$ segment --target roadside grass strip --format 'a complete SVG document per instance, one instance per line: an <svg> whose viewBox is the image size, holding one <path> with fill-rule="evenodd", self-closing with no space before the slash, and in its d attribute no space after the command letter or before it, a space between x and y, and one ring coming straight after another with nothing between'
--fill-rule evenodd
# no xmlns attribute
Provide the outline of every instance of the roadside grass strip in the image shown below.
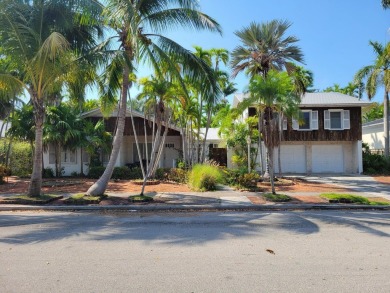
<svg viewBox="0 0 390 293"><path fill-rule="evenodd" d="M26 195L22 194L24 195L16 195L8 197L2 198L0 201L1 204L18 204L33 205L46 204L55 200L63 198L64 197L60 195L44 194L43 194L37 197L33 197Z"/></svg>
<svg viewBox="0 0 390 293"><path fill-rule="evenodd" d="M99 204L102 199L106 197L107 196L90 196L82 194L75 194L77 195L73 195L68 198L67 197L64 201L65 204L74 205L82 205L95 204Z"/></svg>
<svg viewBox="0 0 390 293"><path fill-rule="evenodd" d="M286 195L282 194L275 194L269 193L265 193L261 195L268 201L273 202L287 202L292 200L292 198Z"/></svg>
<svg viewBox="0 0 390 293"><path fill-rule="evenodd" d="M370 200L369 198L361 196L350 194L329 193L323 193L319 196L321 197L329 200L330 203L350 203L354 204L371 205L389 205L390 203L384 199L382 200L384 201L376 199L374 200Z"/></svg>
<svg viewBox="0 0 390 293"><path fill-rule="evenodd" d="M142 195L133 195L135 196L129 196L128 199L130 202L149 202L153 201L153 197Z"/></svg>

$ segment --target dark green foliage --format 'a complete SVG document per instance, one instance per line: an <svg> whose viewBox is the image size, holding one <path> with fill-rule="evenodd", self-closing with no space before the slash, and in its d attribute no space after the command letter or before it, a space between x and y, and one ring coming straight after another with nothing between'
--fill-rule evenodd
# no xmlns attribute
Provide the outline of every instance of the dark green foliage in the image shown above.
<svg viewBox="0 0 390 293"><path fill-rule="evenodd" d="M230 169L224 168L223 171L225 183L230 186L233 186L242 189L252 189L257 187L257 183L260 179L260 175L254 172L248 173L246 168L238 169Z"/></svg>
<svg viewBox="0 0 390 293"><path fill-rule="evenodd" d="M114 179L122 179L120 180L130 179L131 174L131 170L127 167L115 167L112 174L111 178Z"/></svg>
<svg viewBox="0 0 390 293"><path fill-rule="evenodd" d="M283 194L278 194L266 193L262 195L267 201L276 202L287 202L291 200L292 199L288 196Z"/></svg>
<svg viewBox="0 0 390 293"><path fill-rule="evenodd" d="M363 152L363 169L365 174L390 174L390 159L385 157L385 156L377 154L372 154L369 150L368 148L365 148Z"/></svg>
<svg viewBox="0 0 390 293"><path fill-rule="evenodd" d="M103 173L104 173L105 169L105 167L103 166L92 166L94 167L90 167L89 170L87 177L89 178L96 179L100 178Z"/></svg>
<svg viewBox="0 0 390 293"><path fill-rule="evenodd" d="M72 195L72 196L64 200L64 202L65 204L78 205L97 204L101 201L104 196L101 197L97 196L89 196L82 194L75 194L77 195Z"/></svg>
<svg viewBox="0 0 390 293"><path fill-rule="evenodd" d="M42 173L42 177L45 178L53 178L54 176L54 172L52 168L48 167L47 167L43 169Z"/></svg>
<svg viewBox="0 0 390 293"><path fill-rule="evenodd" d="M155 173L155 179L160 180L167 180L169 171L170 171L170 168L158 168Z"/></svg>
<svg viewBox="0 0 390 293"><path fill-rule="evenodd" d="M260 178L260 175L256 173L245 173L247 174L242 174L238 176L237 180L237 184L239 187L246 188L253 188L257 187L257 184Z"/></svg>

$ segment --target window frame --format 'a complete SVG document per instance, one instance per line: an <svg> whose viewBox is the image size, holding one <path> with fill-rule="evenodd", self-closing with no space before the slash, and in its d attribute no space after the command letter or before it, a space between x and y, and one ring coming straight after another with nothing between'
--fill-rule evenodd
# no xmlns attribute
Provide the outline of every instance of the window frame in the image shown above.
<svg viewBox="0 0 390 293"><path fill-rule="evenodd" d="M327 130L336 131L340 131L350 129L350 110L340 109L326 109L328 110L324 110L324 129ZM332 121L330 113L333 113L340 113L341 127L342 128L332 128L331 125L332 125L331 121Z"/></svg>

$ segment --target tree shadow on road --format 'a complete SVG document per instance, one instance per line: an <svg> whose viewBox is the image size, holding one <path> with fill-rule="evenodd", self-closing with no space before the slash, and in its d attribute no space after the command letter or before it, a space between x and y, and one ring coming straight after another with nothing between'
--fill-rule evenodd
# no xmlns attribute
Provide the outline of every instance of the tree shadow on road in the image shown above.
<svg viewBox="0 0 390 293"><path fill-rule="evenodd" d="M383 231L384 227L389 232L390 222L389 213L372 212L366 217L357 213L335 212L328 213L312 212L253 212L177 213L162 213L156 214L120 212L116 213L49 213L29 215L21 213L5 214L0 212L0 243L15 244L31 244L59 240L71 237L78 237L86 241L104 241L111 242L127 240L132 240L174 245L193 245L242 237L266 236L276 230L286 232L286 236L291 235L308 235L321 233L319 224L323 223L352 228L377 236L390 237L389 233Z"/></svg>

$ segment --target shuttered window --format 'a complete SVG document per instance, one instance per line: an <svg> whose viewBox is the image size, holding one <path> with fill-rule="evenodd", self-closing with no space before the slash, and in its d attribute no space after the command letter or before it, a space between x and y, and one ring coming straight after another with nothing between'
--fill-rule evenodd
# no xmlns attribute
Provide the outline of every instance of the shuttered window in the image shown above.
<svg viewBox="0 0 390 293"><path fill-rule="evenodd" d="M350 129L350 111L348 110L334 109L324 110L324 129L331 130L339 130Z"/></svg>
<svg viewBox="0 0 390 293"><path fill-rule="evenodd" d="M304 110L306 111L302 111L299 121L295 119L292 120L292 125L293 129L298 130L318 130L318 111Z"/></svg>

